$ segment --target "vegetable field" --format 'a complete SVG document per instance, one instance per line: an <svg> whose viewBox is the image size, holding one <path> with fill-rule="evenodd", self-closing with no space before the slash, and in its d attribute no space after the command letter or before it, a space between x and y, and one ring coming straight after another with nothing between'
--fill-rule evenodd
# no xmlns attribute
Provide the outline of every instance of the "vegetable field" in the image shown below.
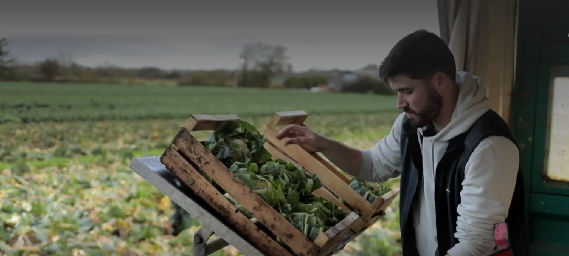
<svg viewBox="0 0 569 256"><path fill-rule="evenodd" d="M0 125L0 185L0 255L192 255L192 235L200 226L199 220L187 219L192 227L174 237L170 225L173 211L168 198L128 168L128 164L134 156L157 155L162 153L191 113L237 113L245 120L261 129L268 121L273 111L294 110L306 110L309 115L306 123L321 133L359 148L369 148L386 135L397 114L393 98L373 95L319 94L294 92L192 87L186 88L139 86L36 84L8 84L0 84L0 114L4 121ZM398 251L398 201L395 201L380 220L357 240L350 243L340 255L395 255ZM212 132L195 132L195 137L207 139ZM216 256L238 254L230 247ZM397 179L388 185L397 185Z"/></svg>
<svg viewBox="0 0 569 256"><path fill-rule="evenodd" d="M296 91L270 90L247 88L185 87L172 87L145 85L108 85L41 83L4 83L0 83L0 123L14 122L61 121L82 121L105 120L186 118L193 113L209 114L230 113L253 116L258 115L269 115L275 111L282 111L302 109L313 114L364 113L392 112L397 110L394 96L326 93L315 93Z"/></svg>

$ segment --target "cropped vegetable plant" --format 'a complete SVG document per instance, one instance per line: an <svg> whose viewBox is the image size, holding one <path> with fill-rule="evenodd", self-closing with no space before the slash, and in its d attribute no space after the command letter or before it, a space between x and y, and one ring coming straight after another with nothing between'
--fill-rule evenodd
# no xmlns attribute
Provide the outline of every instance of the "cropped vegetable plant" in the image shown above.
<svg viewBox="0 0 569 256"><path fill-rule="evenodd" d="M323 198L315 196L311 193L323 186L316 175L308 173L305 169L299 169L294 164L278 159L272 159L272 155L263 147L266 140L254 126L242 120L225 122L213 132L209 139L204 142L204 146L233 173L266 202L302 232L311 240L315 240L319 233L325 231L338 223L348 215L340 207ZM241 212L253 221L258 223L251 213L218 186L216 186ZM261 227L270 235L283 245L281 240L265 228ZM217 184L203 172L202 173L213 185Z"/></svg>

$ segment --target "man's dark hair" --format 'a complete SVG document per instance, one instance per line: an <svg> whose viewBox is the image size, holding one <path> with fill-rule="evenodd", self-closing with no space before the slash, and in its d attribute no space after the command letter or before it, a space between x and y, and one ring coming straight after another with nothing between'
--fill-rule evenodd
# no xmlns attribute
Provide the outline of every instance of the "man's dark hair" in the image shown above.
<svg viewBox="0 0 569 256"><path fill-rule="evenodd" d="M389 78L400 75L406 76L412 79L418 79L425 80L429 79L437 72L442 72L446 74L454 81L456 74L456 67L454 57L446 43L437 35L422 29L414 32L404 37L395 45L381 64L379 70L379 74L382 79L387 82Z"/></svg>

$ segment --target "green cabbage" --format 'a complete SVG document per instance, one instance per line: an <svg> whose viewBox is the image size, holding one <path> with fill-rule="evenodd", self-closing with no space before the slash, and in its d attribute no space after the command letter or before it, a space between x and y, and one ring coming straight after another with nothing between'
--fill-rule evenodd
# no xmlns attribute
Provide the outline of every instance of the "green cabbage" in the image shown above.
<svg viewBox="0 0 569 256"><path fill-rule="evenodd" d="M353 178L349 185L353 190L363 197L367 202L372 203L378 198L390 191L390 187L382 184L377 184L371 185L371 184L355 178ZM359 212L355 209L343 199L339 199L343 204L351 210L357 213Z"/></svg>
<svg viewBox="0 0 569 256"><path fill-rule="evenodd" d="M376 199L376 198L381 196L385 194L390 191L389 187L384 185L378 185L374 187L368 183L365 182L358 179L352 179L352 180L349 185L352 189L353 189L360 195L365 198L368 202L373 203Z"/></svg>
<svg viewBox="0 0 569 256"><path fill-rule="evenodd" d="M304 168L299 169L294 164L278 159L273 160L271 155L263 146L266 140L255 127L241 120L223 122L203 144L209 151L254 192L278 212L294 226L312 240L316 239L319 233L327 230L346 217L347 215L340 207L323 198L314 196L312 192L322 187L320 179L315 175L308 172ZM237 209L259 226L262 226L253 215L228 194L219 187L215 186L222 191L227 199L235 205ZM266 228L261 228L286 248L290 250L282 241ZM211 182L216 185L205 173L201 172Z"/></svg>

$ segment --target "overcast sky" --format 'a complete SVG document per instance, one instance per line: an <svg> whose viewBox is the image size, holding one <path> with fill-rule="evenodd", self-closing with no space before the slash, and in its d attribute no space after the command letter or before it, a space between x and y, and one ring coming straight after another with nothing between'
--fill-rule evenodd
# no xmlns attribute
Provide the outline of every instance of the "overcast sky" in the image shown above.
<svg viewBox="0 0 569 256"><path fill-rule="evenodd" d="M60 51L70 55L80 64L96 66L108 63L125 67L157 66L163 68L196 69L237 68L239 64L239 54L244 43L260 41L268 43L285 45L295 72L312 68L327 69L335 68L356 69L371 63L379 64L396 42L405 35L418 29L427 29L439 35L436 0L394 0L296 1L213 1L175 1L171 0L141 1L42 1L6 0L0 9L0 36L9 39L9 49L20 62L33 62L57 56Z"/></svg>

